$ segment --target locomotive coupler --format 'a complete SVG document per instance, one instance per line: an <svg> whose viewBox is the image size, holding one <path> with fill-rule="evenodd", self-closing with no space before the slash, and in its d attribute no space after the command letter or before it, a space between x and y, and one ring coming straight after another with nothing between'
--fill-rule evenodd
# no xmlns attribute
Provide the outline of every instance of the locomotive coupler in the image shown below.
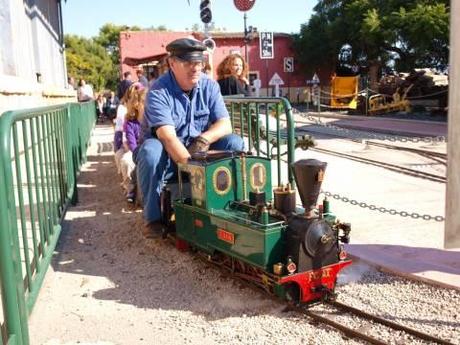
<svg viewBox="0 0 460 345"><path fill-rule="evenodd" d="M329 301L334 301L337 297L337 293L336 293L325 285L320 285L322 286L319 286L311 288L311 292L314 293L321 293L322 295L322 300Z"/></svg>

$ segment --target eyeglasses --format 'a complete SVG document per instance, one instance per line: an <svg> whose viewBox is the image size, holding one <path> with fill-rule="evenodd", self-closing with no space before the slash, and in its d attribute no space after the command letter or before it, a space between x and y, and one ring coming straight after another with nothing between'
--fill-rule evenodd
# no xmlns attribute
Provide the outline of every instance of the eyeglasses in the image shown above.
<svg viewBox="0 0 460 345"><path fill-rule="evenodd" d="M185 61L178 59L177 60L186 68L202 68L204 67L204 63L201 61Z"/></svg>

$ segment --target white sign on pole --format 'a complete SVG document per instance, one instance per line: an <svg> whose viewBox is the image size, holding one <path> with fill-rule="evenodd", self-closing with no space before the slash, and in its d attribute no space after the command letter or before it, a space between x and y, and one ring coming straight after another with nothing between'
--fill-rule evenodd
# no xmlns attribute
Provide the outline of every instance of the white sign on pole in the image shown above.
<svg viewBox="0 0 460 345"><path fill-rule="evenodd" d="M274 57L274 41L273 32L260 32L259 35L259 39L260 59L273 59Z"/></svg>
<svg viewBox="0 0 460 345"><path fill-rule="evenodd" d="M275 86L275 97L279 97L280 96L279 87L280 85L284 85L284 82L277 73L274 73L274 74L270 80L268 85Z"/></svg>
<svg viewBox="0 0 460 345"><path fill-rule="evenodd" d="M281 78L277 73L274 73L274 74L270 80L269 83L269 85L273 86L280 85L284 85L284 81Z"/></svg>
<svg viewBox="0 0 460 345"><path fill-rule="evenodd" d="M317 85L321 82L320 81L318 76L315 72L312 78L312 82Z"/></svg>
<svg viewBox="0 0 460 345"><path fill-rule="evenodd" d="M294 72L294 58L292 57L285 57L284 60L284 72L288 72L289 73Z"/></svg>
<svg viewBox="0 0 460 345"><path fill-rule="evenodd" d="M261 80L257 78L253 81L253 85L255 89L255 96L258 97L260 96Z"/></svg>

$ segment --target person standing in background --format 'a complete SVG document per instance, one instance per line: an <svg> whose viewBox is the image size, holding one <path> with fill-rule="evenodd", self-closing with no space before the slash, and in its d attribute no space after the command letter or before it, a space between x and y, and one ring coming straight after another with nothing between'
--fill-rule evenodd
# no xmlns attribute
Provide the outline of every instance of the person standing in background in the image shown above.
<svg viewBox="0 0 460 345"><path fill-rule="evenodd" d="M229 55L221 62L217 68L217 79L223 96L230 95L240 95L249 96L249 82L247 78L248 71L248 67L246 63L241 55L235 53Z"/></svg>
<svg viewBox="0 0 460 345"><path fill-rule="evenodd" d="M149 78L148 85L149 87L154 83L156 79L155 73L156 72L152 71L149 74Z"/></svg>
<svg viewBox="0 0 460 345"><path fill-rule="evenodd" d="M99 122L103 122L104 116L105 97L104 97L102 93L100 93L97 95L96 102L96 121Z"/></svg>
<svg viewBox="0 0 460 345"><path fill-rule="evenodd" d="M104 105L104 111L105 115L110 119L108 120L113 120L117 115L117 108L120 102L113 91L111 91L108 96Z"/></svg>
<svg viewBox="0 0 460 345"><path fill-rule="evenodd" d="M117 91L117 97L120 101L122 99L125 93L131 85L133 83L132 80L132 76L130 71L126 71L128 72L124 72L123 76L124 78L120 83L118 86Z"/></svg>
<svg viewBox="0 0 460 345"><path fill-rule="evenodd" d="M79 102L81 102L90 101L94 99L94 95L92 87L88 84L87 85L84 79L80 79L78 86L77 94L77 98Z"/></svg>
<svg viewBox="0 0 460 345"><path fill-rule="evenodd" d="M148 88L149 84L148 80L147 79L143 74L144 73L142 69L138 69L136 72L138 80L138 81L144 88Z"/></svg>

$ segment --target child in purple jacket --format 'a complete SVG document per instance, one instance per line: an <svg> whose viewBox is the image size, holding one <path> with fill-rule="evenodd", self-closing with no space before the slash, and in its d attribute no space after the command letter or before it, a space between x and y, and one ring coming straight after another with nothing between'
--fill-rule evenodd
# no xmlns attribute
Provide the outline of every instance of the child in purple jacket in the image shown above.
<svg viewBox="0 0 460 345"><path fill-rule="evenodd" d="M140 127L140 121L142 118L144 110L144 104L146 89L139 83L134 83L130 88L134 88L134 92L131 93L131 97L127 101L127 112L123 130L125 139L124 144L126 151L121 159L121 168L123 179L122 184L126 191L127 201L131 203L135 201L136 183L135 163L133 161L133 153L138 146L141 132Z"/></svg>

